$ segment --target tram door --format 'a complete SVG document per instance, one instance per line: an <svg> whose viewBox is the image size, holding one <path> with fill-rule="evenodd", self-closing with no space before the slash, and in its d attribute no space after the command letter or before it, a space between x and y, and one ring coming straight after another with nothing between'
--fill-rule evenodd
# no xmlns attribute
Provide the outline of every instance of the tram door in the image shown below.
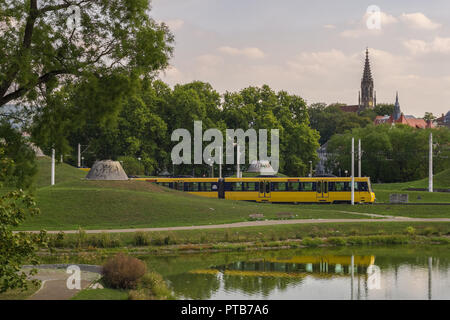
<svg viewBox="0 0 450 320"><path fill-rule="evenodd" d="M271 186L269 181L260 181L259 184L259 198L263 199L267 199L271 197Z"/></svg>
<svg viewBox="0 0 450 320"><path fill-rule="evenodd" d="M329 197L328 188L328 182L326 181L317 181L317 185L316 189L317 193L317 200L320 202L327 202Z"/></svg>

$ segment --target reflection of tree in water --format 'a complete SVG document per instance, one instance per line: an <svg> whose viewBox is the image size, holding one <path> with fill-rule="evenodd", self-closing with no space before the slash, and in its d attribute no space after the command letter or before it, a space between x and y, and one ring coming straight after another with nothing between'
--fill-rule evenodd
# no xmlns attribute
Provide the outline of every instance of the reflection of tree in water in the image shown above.
<svg viewBox="0 0 450 320"><path fill-rule="evenodd" d="M223 279L224 281L224 289L227 291L240 291L244 293L249 295L260 294L266 298L274 289L284 290L290 285L298 284L302 282L303 278L276 277L266 276L251 276L243 275L245 276L231 275L224 275Z"/></svg>
<svg viewBox="0 0 450 320"><path fill-rule="evenodd" d="M218 278L217 274L198 274L182 273L184 274L171 275L166 278L170 281L169 285L176 295L180 295L188 299L210 299L212 294L218 291L220 287L220 281Z"/></svg>

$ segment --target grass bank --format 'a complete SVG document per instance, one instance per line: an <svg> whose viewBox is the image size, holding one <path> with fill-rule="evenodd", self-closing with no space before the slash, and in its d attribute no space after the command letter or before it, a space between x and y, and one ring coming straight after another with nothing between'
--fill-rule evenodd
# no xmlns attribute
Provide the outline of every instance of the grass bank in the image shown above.
<svg viewBox="0 0 450 320"><path fill-rule="evenodd" d="M187 230L156 232L115 233L87 234L82 231L75 234L56 234L50 235L50 243L52 247L62 249L71 249L88 250L121 248L154 251L167 250L192 250L237 248L244 249L248 246L259 247L265 247L276 242L300 240L299 244L308 246L308 240L320 239L331 245L335 244L326 240L332 238L342 238L345 242L347 237L380 237L377 241L385 242L385 244L395 243L395 238L399 237L401 244L405 240L430 242L428 240L438 238L447 239L450 234L450 223L434 222L423 223L419 222L374 222L370 223L351 223L303 224L249 227L232 229L196 230ZM367 243L375 243L368 238ZM349 245L355 245L351 241Z"/></svg>

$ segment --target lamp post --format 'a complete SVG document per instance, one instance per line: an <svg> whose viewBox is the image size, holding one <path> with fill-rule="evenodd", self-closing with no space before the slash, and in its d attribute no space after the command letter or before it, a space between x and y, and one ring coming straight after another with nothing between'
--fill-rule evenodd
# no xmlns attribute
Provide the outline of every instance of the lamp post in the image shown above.
<svg viewBox="0 0 450 320"><path fill-rule="evenodd" d="M237 175L236 173L237 178L240 178L240 153L239 144L237 143L232 143L234 144L232 145L237 147Z"/></svg>
<svg viewBox="0 0 450 320"><path fill-rule="evenodd" d="M85 160L84 156L81 157L82 163L81 161L81 165L84 169L84 158Z"/></svg>
<svg viewBox="0 0 450 320"><path fill-rule="evenodd" d="M139 163L139 171L140 173L141 165L141 157L136 158L138 159Z"/></svg>
<svg viewBox="0 0 450 320"><path fill-rule="evenodd" d="M310 172L309 176L312 177L312 161L309 161L310 167Z"/></svg>

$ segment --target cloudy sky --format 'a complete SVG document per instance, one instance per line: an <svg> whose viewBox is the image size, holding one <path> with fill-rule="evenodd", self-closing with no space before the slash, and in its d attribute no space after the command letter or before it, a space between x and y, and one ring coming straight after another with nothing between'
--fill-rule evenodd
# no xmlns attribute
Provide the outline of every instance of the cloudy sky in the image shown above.
<svg viewBox="0 0 450 320"><path fill-rule="evenodd" d="M395 102L395 92L399 90L400 102L403 113L421 116L427 111L439 115L450 110L450 0L377 0L369 2L360 0L318 0L314 1L288 0L153 0L151 15L155 20L167 23L174 34L176 40L174 56L171 61L171 67L160 77L170 85L198 80L209 82L218 92L235 91L250 86L266 84L277 90L283 90L302 96L309 104L317 102L357 104L364 59L365 48L369 47L371 62L378 102ZM380 8L380 25L376 19L377 15L366 13L371 4Z"/></svg>

